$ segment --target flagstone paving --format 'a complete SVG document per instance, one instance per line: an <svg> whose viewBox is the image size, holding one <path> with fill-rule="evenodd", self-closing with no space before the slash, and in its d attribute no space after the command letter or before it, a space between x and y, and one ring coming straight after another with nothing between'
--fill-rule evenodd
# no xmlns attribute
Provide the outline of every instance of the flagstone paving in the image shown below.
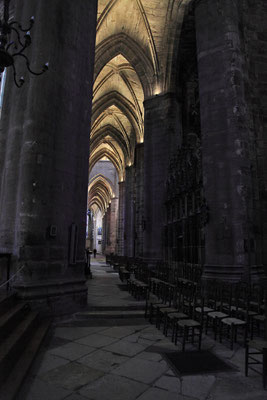
<svg viewBox="0 0 267 400"><path fill-rule="evenodd" d="M180 351L181 345L176 346L158 330L137 314L135 318L120 318L113 313L122 310L140 310L145 302L135 300L127 291L120 290L118 274L108 272L112 268L105 266L103 258L98 257L92 264L93 279L88 280L88 312L92 309L96 312L101 310L105 317L97 318L78 314L55 322L48 337L32 367L30 375L18 395L17 400L159 400L267 400L267 392L262 389L261 377L251 372L249 377L244 377L244 349L236 345L232 352L226 344L220 344L208 337L203 337L203 349L208 349L235 368L232 372L228 372L187 376L178 376L163 357L161 352L170 351ZM196 348L188 346L188 350Z"/></svg>

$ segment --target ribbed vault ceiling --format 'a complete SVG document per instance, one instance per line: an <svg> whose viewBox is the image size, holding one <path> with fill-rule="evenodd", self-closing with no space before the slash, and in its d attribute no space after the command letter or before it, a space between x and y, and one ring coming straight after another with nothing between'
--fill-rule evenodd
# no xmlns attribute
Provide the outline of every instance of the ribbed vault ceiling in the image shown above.
<svg viewBox="0 0 267 400"><path fill-rule="evenodd" d="M112 162L117 170L120 182L125 178L125 166L133 164L135 145L144 141L144 114L143 101L150 96L172 90L173 75L175 70L174 65L176 57L175 49L179 47L177 43L185 7L191 0L98 0L98 14L96 40L95 69L95 79L93 93L93 102L90 150L90 171L101 158L106 157ZM97 189L94 193L96 199L97 195ZM98 185L103 182L98 181ZM99 185L99 194L101 189Z"/></svg>
<svg viewBox="0 0 267 400"><path fill-rule="evenodd" d="M100 210L101 213L104 214L111 200L115 195L114 188L111 182L104 176L100 174L95 175L90 181L88 189L88 197L89 201L87 207L93 211L94 215Z"/></svg>

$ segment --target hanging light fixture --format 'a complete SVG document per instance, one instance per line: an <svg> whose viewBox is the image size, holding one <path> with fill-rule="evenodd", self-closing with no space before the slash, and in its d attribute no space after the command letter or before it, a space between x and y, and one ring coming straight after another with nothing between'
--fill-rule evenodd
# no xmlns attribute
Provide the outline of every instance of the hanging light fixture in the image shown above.
<svg viewBox="0 0 267 400"><path fill-rule="evenodd" d="M3 73L4 69L11 66L13 69L13 75L15 84L19 89L24 83L24 78L22 75L17 81L17 75L15 63L16 58L20 57L25 59L25 63L29 72L34 75L41 75L48 70L49 63L44 64L42 70L38 72L33 71L30 66L30 62L28 58L23 52L31 45L31 36L30 32L34 24L34 19L33 15L30 19L28 29L23 29L20 23L16 21L9 22L9 10L10 0L4 0L4 5L3 16L0 22L0 73ZM13 31L14 33L15 39L10 42L10 36Z"/></svg>

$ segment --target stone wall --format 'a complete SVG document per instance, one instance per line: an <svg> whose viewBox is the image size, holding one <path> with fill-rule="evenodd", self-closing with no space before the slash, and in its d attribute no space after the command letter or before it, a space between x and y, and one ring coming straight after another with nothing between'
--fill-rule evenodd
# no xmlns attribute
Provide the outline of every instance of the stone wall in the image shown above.
<svg viewBox="0 0 267 400"><path fill-rule="evenodd" d="M246 88L246 95L250 104L250 124L253 135L254 144L253 171L254 201L255 207L254 228L256 235L256 240L255 247L257 258L257 262L267 266L267 216L265 211L267 208L267 22L267 6L266 1L260 0L256 2L246 0L243 1L242 32L244 43L244 51L246 58L248 69L248 82Z"/></svg>

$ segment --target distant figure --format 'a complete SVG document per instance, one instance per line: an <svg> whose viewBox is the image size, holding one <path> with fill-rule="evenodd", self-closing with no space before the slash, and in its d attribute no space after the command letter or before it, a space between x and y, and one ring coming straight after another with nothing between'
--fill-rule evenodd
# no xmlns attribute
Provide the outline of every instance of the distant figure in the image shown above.
<svg viewBox="0 0 267 400"><path fill-rule="evenodd" d="M96 256L97 250L95 249L93 250L94 258L96 258Z"/></svg>
<svg viewBox="0 0 267 400"><path fill-rule="evenodd" d="M90 278L91 279L92 279L92 275L90 267L91 267L90 264L90 254L92 254L92 250L91 252L89 248L86 248L85 253L85 268L84 270L86 279Z"/></svg>

